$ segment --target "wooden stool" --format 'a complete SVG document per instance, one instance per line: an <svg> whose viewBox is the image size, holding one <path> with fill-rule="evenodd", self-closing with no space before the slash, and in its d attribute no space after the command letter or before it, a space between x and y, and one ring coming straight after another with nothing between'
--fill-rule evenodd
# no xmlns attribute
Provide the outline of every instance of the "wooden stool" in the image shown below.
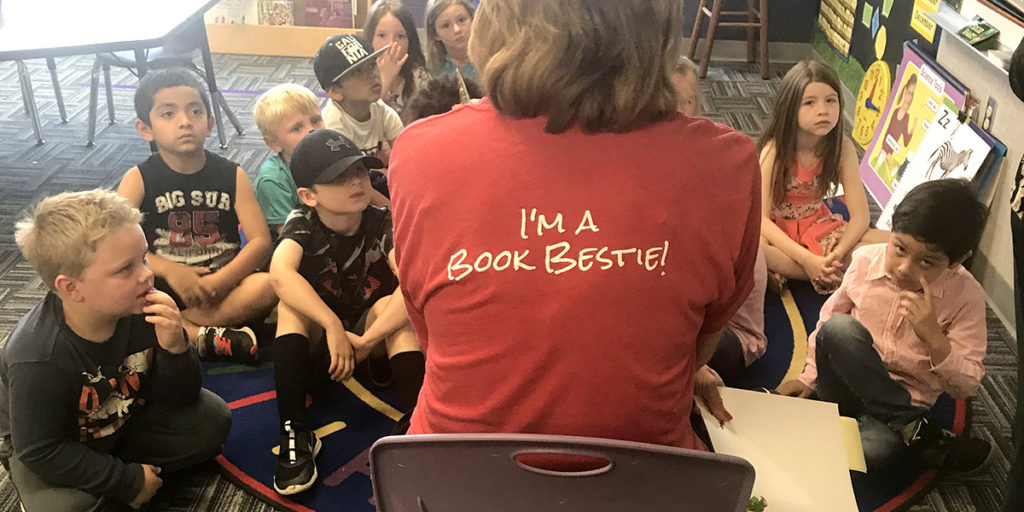
<svg viewBox="0 0 1024 512"><path fill-rule="evenodd" d="M701 27L704 16L710 19L700 65L699 77L704 78L707 72L714 40L714 32L719 27L747 27L747 60L752 63L755 59L755 47L754 34L755 30L759 31L760 39L760 54L761 75L763 79L768 79L768 48L767 31L768 13L767 8L768 0L747 0L747 11L721 11L722 0L710 0L712 5L710 10L707 6L709 0L701 0L698 9L691 36L691 42L689 56L692 61L695 57ZM747 21L737 21L719 22L720 16L745 16ZM755 2L759 2L759 6L755 8Z"/></svg>

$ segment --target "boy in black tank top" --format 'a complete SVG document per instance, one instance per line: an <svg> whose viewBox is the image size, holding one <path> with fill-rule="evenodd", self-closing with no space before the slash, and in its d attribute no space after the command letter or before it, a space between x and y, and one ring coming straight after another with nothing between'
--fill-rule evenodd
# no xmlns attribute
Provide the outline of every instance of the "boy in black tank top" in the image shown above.
<svg viewBox="0 0 1024 512"><path fill-rule="evenodd" d="M182 310L182 323L203 356L225 356L236 360L251 361L257 357L256 338L250 328L230 329L265 314L277 303L267 273L254 273L257 266L267 259L270 246L269 231L247 176L237 164L205 150L203 144L213 125L207 93L186 69L170 68L149 73L140 82L135 98L137 116L136 129L145 140L154 143L159 151L124 175L117 192L144 213L143 227L149 247L149 260L156 277L156 286L170 294ZM241 248L239 226L245 234L248 243Z"/></svg>

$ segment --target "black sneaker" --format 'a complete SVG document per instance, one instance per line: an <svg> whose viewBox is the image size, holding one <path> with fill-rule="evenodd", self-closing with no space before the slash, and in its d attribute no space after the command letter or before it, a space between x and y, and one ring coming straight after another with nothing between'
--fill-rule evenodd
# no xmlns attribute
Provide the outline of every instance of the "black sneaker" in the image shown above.
<svg viewBox="0 0 1024 512"><path fill-rule="evenodd" d="M291 495L307 490L313 485L318 475L314 459L320 451L322 444L314 432L293 429L290 420L285 425L285 431L281 436L280 450L274 476L274 490L281 495Z"/></svg>
<svg viewBox="0 0 1024 512"><path fill-rule="evenodd" d="M991 445L987 440L969 437L956 437L951 442L950 447L942 466L950 471L965 475L973 474L986 467L991 455Z"/></svg>
<svg viewBox="0 0 1024 512"><path fill-rule="evenodd" d="M258 348L256 336L250 328L201 327L196 342L201 356L221 358L233 361L247 363L255 363L258 358Z"/></svg>
<svg viewBox="0 0 1024 512"><path fill-rule="evenodd" d="M973 473L984 467L988 461L991 454L991 447L990 443L982 439L973 438L967 435L957 436L925 419L921 423L917 435L910 446L918 452L922 460L931 467L945 469L952 472L963 474Z"/></svg>

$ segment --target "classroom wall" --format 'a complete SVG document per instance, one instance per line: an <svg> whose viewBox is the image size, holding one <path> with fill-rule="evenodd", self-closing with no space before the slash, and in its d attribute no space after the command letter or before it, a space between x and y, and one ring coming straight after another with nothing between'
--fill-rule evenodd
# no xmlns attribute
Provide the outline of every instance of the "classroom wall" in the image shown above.
<svg viewBox="0 0 1024 512"><path fill-rule="evenodd" d="M992 308L1011 332L1015 334L1017 329L1013 288L1014 271L1009 201L1017 166L1024 155L1024 132L1019 128L1024 115L1024 103L1015 96L1010 88L1006 71L987 60L978 52L950 33L940 41L937 58L939 64L951 71L971 90L971 94L980 100L981 105L985 105L991 96L997 103L991 133L1008 147L1007 154L989 190L990 216L971 270L984 287ZM971 16L978 14L1001 29L1001 43L1015 48L1024 35L1024 28L1013 24L974 0L964 0L960 14Z"/></svg>
<svg viewBox="0 0 1024 512"><path fill-rule="evenodd" d="M769 27L769 41L776 42L808 42L817 17L820 0L770 0L768 13ZM691 33L700 1L695 0L685 0L684 5L684 32L688 37ZM734 28L728 27L717 30L715 34L715 40L746 40L746 30L742 28ZM745 10L747 0L723 0L723 11ZM707 23L705 19L701 36L706 31ZM710 10L711 0L706 0Z"/></svg>

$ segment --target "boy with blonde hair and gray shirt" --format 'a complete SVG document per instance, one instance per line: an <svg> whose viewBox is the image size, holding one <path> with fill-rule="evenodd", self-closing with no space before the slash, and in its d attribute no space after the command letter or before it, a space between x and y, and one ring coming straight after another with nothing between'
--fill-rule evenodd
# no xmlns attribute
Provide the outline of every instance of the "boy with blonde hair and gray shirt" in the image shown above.
<svg viewBox="0 0 1024 512"><path fill-rule="evenodd" d="M148 266L146 238L140 225L141 213L111 191L99 190L61 194L42 200L28 218L17 224L16 242L50 292L23 317L0 352L0 461L7 467L26 511L80 511L106 509L110 501L137 508L150 500L162 484L161 471L175 471L195 465L219 453L232 421L226 402L203 388L197 352L183 331L179 309L168 295L153 288L154 275Z"/></svg>

